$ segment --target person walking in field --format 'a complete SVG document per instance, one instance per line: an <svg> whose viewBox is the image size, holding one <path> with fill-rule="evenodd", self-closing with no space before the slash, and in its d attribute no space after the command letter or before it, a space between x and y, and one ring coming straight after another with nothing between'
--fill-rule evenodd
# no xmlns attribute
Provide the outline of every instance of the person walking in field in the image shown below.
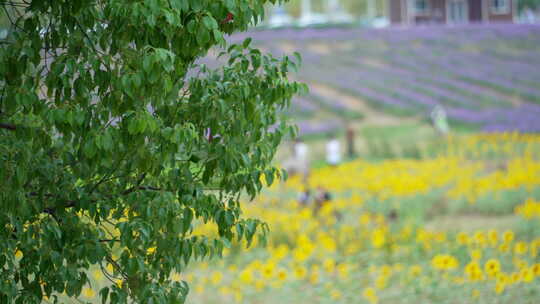
<svg viewBox="0 0 540 304"><path fill-rule="evenodd" d="M351 159L355 157L355 143L354 145L355 133L353 128L351 125L347 125L346 132L346 133L347 153L349 158L351 158Z"/></svg>
<svg viewBox="0 0 540 304"><path fill-rule="evenodd" d="M310 189L306 187L306 188L301 194L300 192L299 198L298 200L301 206L305 207L310 205L313 198L312 197L311 191Z"/></svg>
<svg viewBox="0 0 540 304"><path fill-rule="evenodd" d="M446 112L442 106L440 105L436 105L438 106L435 106L431 113L431 117L432 123L436 131L441 135L447 135L449 132L449 126L447 120Z"/></svg>
<svg viewBox="0 0 540 304"><path fill-rule="evenodd" d="M303 177L304 182L307 182L310 167L309 160L309 149L307 145L303 141L300 137L295 141L294 148L294 155L295 165L298 169L298 171Z"/></svg>
<svg viewBox="0 0 540 304"><path fill-rule="evenodd" d="M333 198L332 194L325 188L319 185L316 190L316 193L314 199L314 204L313 215L316 216L318 215L320 211L325 205L330 204ZM333 209L333 214L338 221L341 220L342 216L340 212L336 209Z"/></svg>
<svg viewBox="0 0 540 304"><path fill-rule="evenodd" d="M330 202L332 198L331 194L326 189L319 185L317 188L316 193L314 199L314 215L317 215L319 211L325 204Z"/></svg>
<svg viewBox="0 0 540 304"><path fill-rule="evenodd" d="M340 143L336 137L332 135L326 145L326 159L327 163L333 166L337 166L341 161L341 152Z"/></svg>

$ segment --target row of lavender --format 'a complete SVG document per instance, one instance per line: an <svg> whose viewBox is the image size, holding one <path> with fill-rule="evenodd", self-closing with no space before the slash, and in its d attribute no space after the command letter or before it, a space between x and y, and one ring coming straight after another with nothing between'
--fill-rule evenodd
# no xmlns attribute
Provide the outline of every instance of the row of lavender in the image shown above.
<svg viewBox="0 0 540 304"><path fill-rule="evenodd" d="M437 104L443 105L452 121L477 125L487 131L503 131L540 132L540 98L540 26L498 24L443 27L394 28L378 30L346 29L319 29L268 31L251 33L260 46L278 54L290 52L294 49L303 54L304 62L299 78L307 82L324 84L359 97L381 108L403 115L426 115ZM298 107L315 111L334 107L337 114L345 107L339 100L330 100L311 95L295 101ZM238 36L233 39L243 39Z"/></svg>

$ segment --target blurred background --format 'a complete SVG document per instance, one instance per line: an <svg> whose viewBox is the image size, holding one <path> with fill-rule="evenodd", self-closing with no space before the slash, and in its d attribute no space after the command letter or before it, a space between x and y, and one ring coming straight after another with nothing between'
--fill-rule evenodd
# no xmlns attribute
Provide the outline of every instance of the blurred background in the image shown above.
<svg viewBox="0 0 540 304"><path fill-rule="evenodd" d="M300 136L313 143L312 155L315 167L325 158L322 143L329 134L340 135L346 145L346 129L354 130L354 152L364 156L403 155L408 151L422 149L432 138L439 137L433 121L433 110L438 106L442 108L452 133L459 134L470 132L536 132L540 130L540 122L535 118L540 110L538 103L540 97L538 67L539 62L540 30L535 23L538 19L540 1L421 0L415 1L393 0L384 1L370 0L351 1L325 0L296 0L281 6L269 7L266 20L263 24L249 33L232 37L234 42L240 41L248 36L253 37L257 47L279 56L300 53L304 61L296 77L310 86L309 94L297 97L287 115L298 125Z"/></svg>
<svg viewBox="0 0 540 304"><path fill-rule="evenodd" d="M192 302L201 303L447 303L536 303L540 302L540 155L540 48L539 1L495 0L296 0L282 6L268 7L266 22L248 32L230 37L233 43L252 36L255 46L276 56L302 55L302 65L292 77L309 85L309 92L293 99L290 109L282 115L298 126L298 138L284 142L275 161L291 174L286 182L273 185L254 201L245 203L245 215L264 219L270 227L265 248L260 242L246 250L243 244L233 244L221 262L203 262L181 276L193 284ZM213 225L202 225L195 230L209 234Z"/></svg>

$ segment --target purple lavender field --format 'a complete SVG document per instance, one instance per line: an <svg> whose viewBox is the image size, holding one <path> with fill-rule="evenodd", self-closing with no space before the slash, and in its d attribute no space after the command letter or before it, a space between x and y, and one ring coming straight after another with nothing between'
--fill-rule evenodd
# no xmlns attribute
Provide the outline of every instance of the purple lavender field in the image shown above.
<svg viewBox="0 0 540 304"><path fill-rule="evenodd" d="M431 110L437 104L443 105L452 124L458 124L486 131L505 131L540 132L540 25L530 25L490 24L480 25L374 29L344 29L337 28L315 29L292 29L257 31L235 36L233 40L239 41L250 35L259 47L276 55L291 54L297 50L303 56L303 66L296 77L310 85L311 93L296 99L291 110L292 116L297 115L301 133L319 132L335 127L345 120L359 119L365 114L362 107L354 105L354 100L389 115L427 119ZM353 97L344 100L343 96Z"/></svg>

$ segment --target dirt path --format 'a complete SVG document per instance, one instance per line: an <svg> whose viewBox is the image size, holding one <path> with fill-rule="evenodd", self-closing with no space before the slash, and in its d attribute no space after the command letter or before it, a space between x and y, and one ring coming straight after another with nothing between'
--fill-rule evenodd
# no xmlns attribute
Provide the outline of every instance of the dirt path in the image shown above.
<svg viewBox="0 0 540 304"><path fill-rule="evenodd" d="M330 100L338 100L351 109L356 110L364 115L365 118L354 124L356 128L368 125L391 126L411 122L419 122L418 118L410 117L399 117L387 114L387 113L374 109L363 99L343 93L338 90L323 84L310 82L309 85L311 91Z"/></svg>

